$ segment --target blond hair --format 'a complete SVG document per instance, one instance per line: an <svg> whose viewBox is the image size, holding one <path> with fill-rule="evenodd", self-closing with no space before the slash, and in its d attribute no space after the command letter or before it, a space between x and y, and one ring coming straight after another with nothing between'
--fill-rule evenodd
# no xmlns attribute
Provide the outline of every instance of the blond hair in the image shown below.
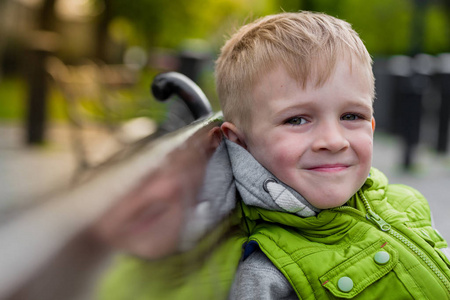
<svg viewBox="0 0 450 300"><path fill-rule="evenodd" d="M300 85L305 88L309 80L314 80L316 87L323 85L334 71L338 59L348 56L352 61L356 60L367 72L372 89L372 97L374 92L374 79L372 69L372 60L364 44L349 23L322 13L304 12L296 13L282 13L264 17L242 27L226 42L216 63L216 87L224 117L224 119L244 128L249 124L251 115L249 111L251 103L252 91L259 78L281 64L292 78L299 81Z"/></svg>

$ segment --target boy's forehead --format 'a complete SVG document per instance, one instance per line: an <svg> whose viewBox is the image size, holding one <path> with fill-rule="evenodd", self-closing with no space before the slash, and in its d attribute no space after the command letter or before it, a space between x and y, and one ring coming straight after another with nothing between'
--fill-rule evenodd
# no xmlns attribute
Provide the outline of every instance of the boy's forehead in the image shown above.
<svg viewBox="0 0 450 300"><path fill-rule="evenodd" d="M340 65L341 69L344 68L348 71L348 74L358 74L355 76L357 80L364 81L364 83L370 91L371 95L371 100L373 100L373 93L374 87L373 76L371 66L367 67L356 59L348 56L338 57L335 65L332 66L324 64L324 61L319 59L312 63L312 67L306 76L298 75L302 73L290 71L293 69L291 66L287 67L281 63L261 68L260 73L250 89L250 93L255 96L259 93L266 93L268 89L273 89L285 87L288 82L280 82L280 75L284 75L283 78L288 78L290 83L295 83L297 87L304 91L309 90L314 90L328 84L331 77L336 73L337 65Z"/></svg>
<svg viewBox="0 0 450 300"><path fill-rule="evenodd" d="M320 72L313 72L307 79L306 84L303 78L295 78L288 72L284 66L280 65L267 71L259 77L251 90L251 100L250 110L257 110L265 107L276 110L280 109L279 104L281 104L280 100L285 100L283 104L295 99L304 99L304 97L297 97L299 92L304 93L303 96L309 95L313 100L316 92L320 90L328 90L345 100L344 102L356 104L372 109L373 95L373 82L371 82L371 74L360 64L355 64L344 60L337 63L337 65L325 79ZM288 97L289 101L283 98ZM338 82L343 84L336 84Z"/></svg>

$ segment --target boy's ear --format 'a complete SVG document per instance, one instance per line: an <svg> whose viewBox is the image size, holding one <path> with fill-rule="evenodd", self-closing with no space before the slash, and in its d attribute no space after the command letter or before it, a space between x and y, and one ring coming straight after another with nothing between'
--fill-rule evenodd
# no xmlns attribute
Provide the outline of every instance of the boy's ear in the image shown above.
<svg viewBox="0 0 450 300"><path fill-rule="evenodd" d="M208 146L209 146L208 150L212 150L214 151L219 145L223 138L223 136L220 127L217 126L213 128L208 132L207 140L208 138Z"/></svg>
<svg viewBox="0 0 450 300"><path fill-rule="evenodd" d="M224 122L221 126L221 129L224 135L231 141L237 144L246 149L247 148L244 135L243 132L232 123L228 122Z"/></svg>
<svg viewBox="0 0 450 300"><path fill-rule="evenodd" d="M371 120L372 124L372 128L373 132L375 131L376 123L375 119L376 118L372 117L372 122Z"/></svg>

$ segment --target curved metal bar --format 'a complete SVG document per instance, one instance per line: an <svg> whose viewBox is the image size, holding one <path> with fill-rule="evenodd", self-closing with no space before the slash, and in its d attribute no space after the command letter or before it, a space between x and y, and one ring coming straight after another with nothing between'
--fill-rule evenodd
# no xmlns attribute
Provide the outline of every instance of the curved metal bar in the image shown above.
<svg viewBox="0 0 450 300"><path fill-rule="evenodd" d="M174 94L178 95L187 105L189 109L192 113L195 119L203 118L211 115L213 111L209 101L206 96L196 83L183 74L176 72L169 72L165 73L161 73L155 77L151 86L151 91L155 98L161 101L164 101Z"/></svg>

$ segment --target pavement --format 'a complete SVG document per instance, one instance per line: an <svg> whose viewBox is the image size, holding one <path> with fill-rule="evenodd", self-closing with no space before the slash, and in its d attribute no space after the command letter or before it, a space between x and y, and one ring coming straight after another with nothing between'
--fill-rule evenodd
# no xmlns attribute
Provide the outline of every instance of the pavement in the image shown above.
<svg viewBox="0 0 450 300"><path fill-rule="evenodd" d="M56 189L69 183L70 174L75 170L76 162L71 151L68 127L64 125L54 125L49 128L46 134L47 142L44 146L25 147L25 132L23 128L20 124L8 122L1 122L0 128L0 212L12 210L34 202L34 200L44 196Z"/></svg>
<svg viewBox="0 0 450 300"><path fill-rule="evenodd" d="M21 125L16 123L0 122L0 218L9 212L18 210L43 199L50 194L65 188L70 184L77 166L77 162L73 154L68 125L54 124L48 128L46 145L37 147L26 147L23 143L25 134ZM373 165L382 171L388 176L390 183L403 183L414 187L423 193L429 201L433 214L435 226L446 239L450 242L450 154L438 155L425 145L420 145L416 151L414 168L412 172L405 172L400 163L402 159L402 150L400 141L393 137L382 133L375 135ZM111 141L105 133L99 130L91 130L87 137L88 143L95 144L90 153L97 156L96 160L101 160L113 147Z"/></svg>

